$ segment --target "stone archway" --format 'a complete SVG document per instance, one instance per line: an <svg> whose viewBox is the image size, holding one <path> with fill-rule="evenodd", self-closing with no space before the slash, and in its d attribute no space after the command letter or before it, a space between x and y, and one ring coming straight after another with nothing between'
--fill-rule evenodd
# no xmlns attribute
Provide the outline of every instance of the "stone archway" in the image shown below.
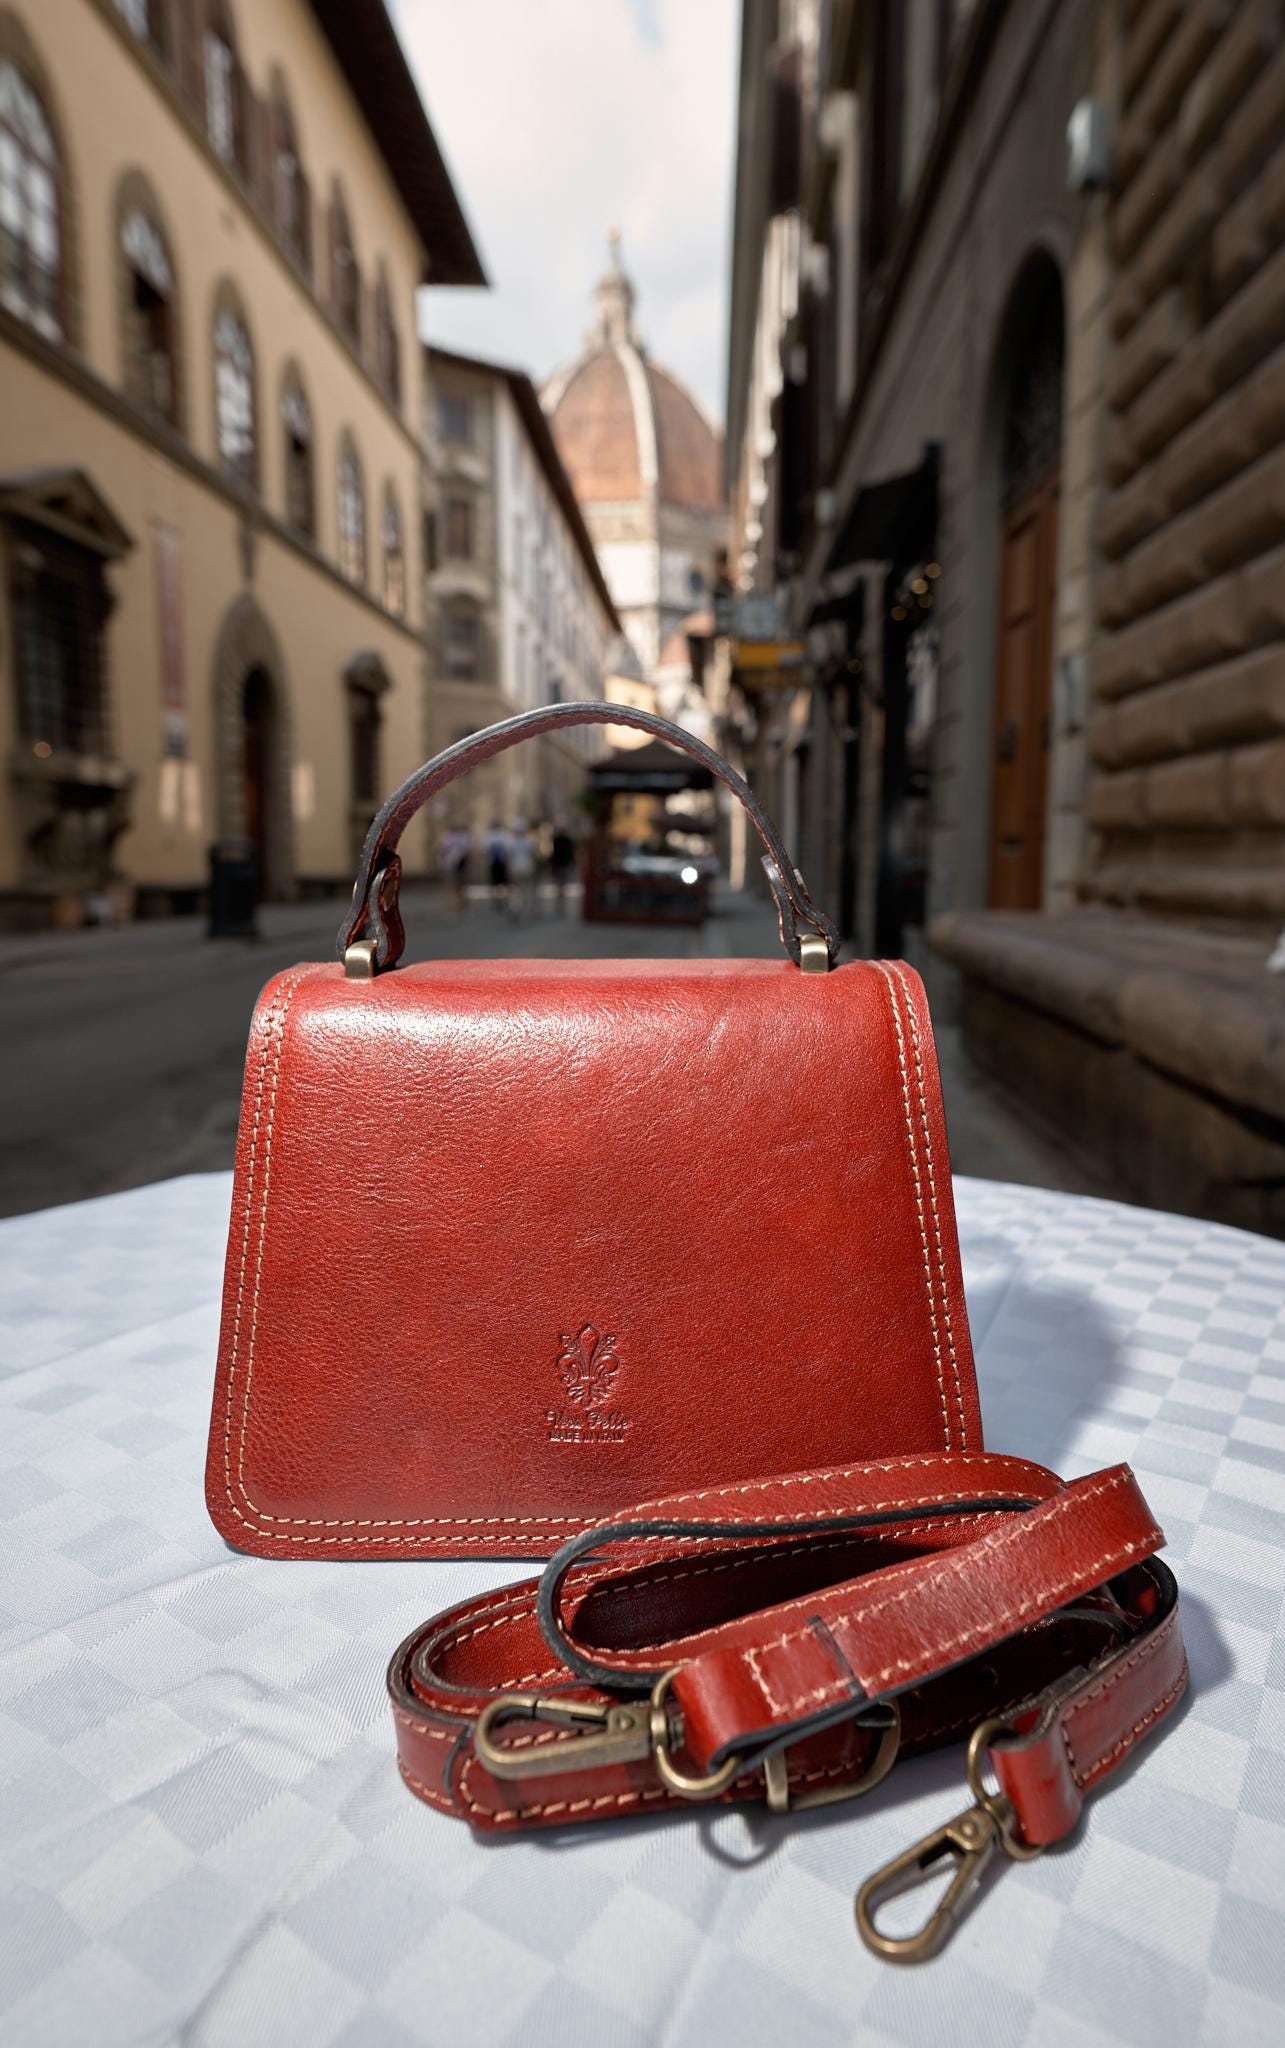
<svg viewBox="0 0 1285 2048"><path fill-rule="evenodd" d="M293 755L291 716L284 661L277 638L257 601L247 593L236 599L227 611L216 643L213 680L218 833L220 838L253 839L259 854L261 896L272 901L293 896L295 875L293 815L290 772Z"/></svg>

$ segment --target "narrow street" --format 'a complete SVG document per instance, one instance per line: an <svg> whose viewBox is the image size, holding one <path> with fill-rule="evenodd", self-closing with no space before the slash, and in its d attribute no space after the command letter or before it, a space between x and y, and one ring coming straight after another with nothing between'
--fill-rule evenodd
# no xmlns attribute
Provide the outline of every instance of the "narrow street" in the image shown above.
<svg viewBox="0 0 1285 2048"><path fill-rule="evenodd" d="M0 1156L0 1215L28 1212L181 1174L231 1167L246 1033L254 998L269 976L300 959L329 957L342 905L327 902L267 906L258 942L207 939L201 919L145 923L122 929L0 939L0 1058L9 1077L6 1143ZM550 903L519 925L477 900L461 918L448 913L434 890L407 890L404 897L410 956L472 956L761 955L778 947L774 915L762 902L725 892L704 929L585 925L573 905L560 919ZM939 1049L955 1171L1075 1192L1111 1193L1079 1170L964 1061L953 1030L941 1030Z"/></svg>

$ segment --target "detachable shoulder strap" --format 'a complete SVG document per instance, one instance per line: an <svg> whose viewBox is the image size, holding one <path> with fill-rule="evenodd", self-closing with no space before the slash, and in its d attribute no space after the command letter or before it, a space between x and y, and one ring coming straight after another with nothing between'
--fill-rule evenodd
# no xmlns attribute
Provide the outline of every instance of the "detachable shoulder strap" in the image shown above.
<svg viewBox="0 0 1285 2048"><path fill-rule="evenodd" d="M1164 1540L1127 1466L1066 1483L1026 1460L947 1452L745 1483L659 1500L570 1540L535 1580L465 1603L430 1622L399 1648L389 1672L402 1774L420 1797L481 1827L500 1829L635 1812L688 1800L765 1798L776 1809L853 1796L884 1776L897 1758L968 1734L975 1806L862 1888L858 1918L869 1944L896 1958L933 1949L993 1848L1029 1855L1074 1827L1085 1792L1118 1765L1180 1698L1186 1677L1173 1577L1154 1555ZM901 1888L945 1856L958 1863L944 1909L908 1944L879 1933L874 1919L884 1891Z"/></svg>

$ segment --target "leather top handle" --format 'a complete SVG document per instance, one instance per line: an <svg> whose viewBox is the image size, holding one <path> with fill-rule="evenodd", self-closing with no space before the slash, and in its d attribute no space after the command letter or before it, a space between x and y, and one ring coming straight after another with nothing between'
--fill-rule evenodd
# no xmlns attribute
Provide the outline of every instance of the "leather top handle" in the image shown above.
<svg viewBox="0 0 1285 2048"><path fill-rule="evenodd" d="M801 875L789 859L777 831L744 779L706 743L655 713L622 705L588 701L541 707L515 715L447 747L403 783L386 801L371 824L360 856L350 915L340 927L337 950L353 975L370 976L395 966L404 949L404 929L398 907L401 864L396 850L403 830L423 804L462 774L523 740L571 726L594 724L626 725L657 737L693 758L721 781L744 806L765 847L764 864L776 901L782 943L795 964L810 971L824 971L836 961L840 942L836 926L813 903Z"/></svg>

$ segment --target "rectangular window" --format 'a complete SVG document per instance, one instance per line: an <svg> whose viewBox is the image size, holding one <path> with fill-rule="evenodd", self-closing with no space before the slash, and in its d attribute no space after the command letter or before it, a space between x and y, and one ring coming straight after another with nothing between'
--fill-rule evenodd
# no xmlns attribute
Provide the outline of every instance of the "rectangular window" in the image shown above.
<svg viewBox="0 0 1285 2048"><path fill-rule="evenodd" d="M455 680L475 680L479 676L481 663L481 630L479 616L471 610L455 609L446 614L443 629L443 666L446 677Z"/></svg>
<svg viewBox="0 0 1285 2048"><path fill-rule="evenodd" d="M236 56L220 33L211 31L206 34L204 48L206 96L206 123L210 140L218 155L227 163L237 163L239 156Z"/></svg>
<svg viewBox="0 0 1285 2048"><path fill-rule="evenodd" d="M351 794L354 807L374 806L379 800L379 742L381 718L378 704L368 692L355 690L352 711Z"/></svg>
<svg viewBox="0 0 1285 2048"><path fill-rule="evenodd" d="M187 752L188 728L185 684L181 579L181 536L176 528L159 521L153 523L152 536L156 586L163 754L168 758L184 758Z"/></svg>
<svg viewBox="0 0 1285 2048"><path fill-rule="evenodd" d="M469 398L457 394L441 393L438 401L440 439L444 442L459 444L468 444L472 437L472 408Z"/></svg>
<svg viewBox="0 0 1285 2048"><path fill-rule="evenodd" d="M15 529L25 545L13 552L19 565L11 589L20 737L39 758L66 753L101 757L108 752L103 631L108 602L100 561L88 551L20 526Z"/></svg>
<svg viewBox="0 0 1285 2048"><path fill-rule="evenodd" d="M131 275L130 321L132 356L138 397L143 404L167 420L173 421L175 396L170 341L170 309L168 301L140 271L134 270Z"/></svg>
<svg viewBox="0 0 1285 2048"><path fill-rule="evenodd" d="M473 554L473 508L470 500L463 498L449 498L445 505L445 553L448 559L469 560Z"/></svg>

